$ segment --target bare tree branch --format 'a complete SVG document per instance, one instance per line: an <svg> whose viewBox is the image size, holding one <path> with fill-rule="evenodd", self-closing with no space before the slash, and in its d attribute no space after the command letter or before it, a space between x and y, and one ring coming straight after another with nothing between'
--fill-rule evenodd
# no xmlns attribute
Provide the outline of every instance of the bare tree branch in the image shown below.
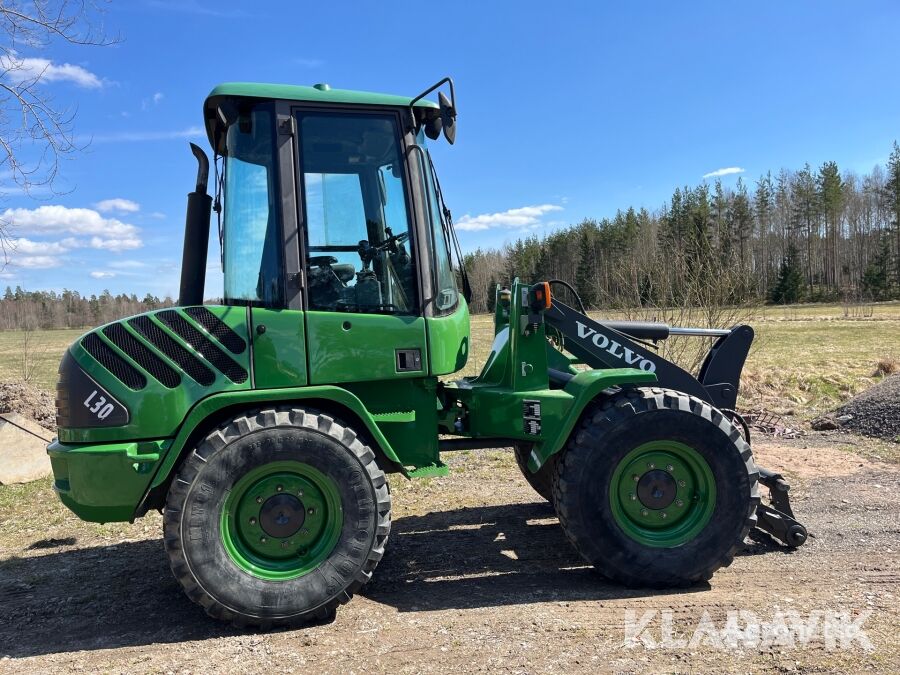
<svg viewBox="0 0 900 675"><path fill-rule="evenodd" d="M63 158L81 149L75 140L73 125L77 110L73 107L60 107L42 84L60 77L81 78L81 86L102 86L102 81L81 67L68 64L57 66L40 54L56 42L84 46L107 46L119 42L121 38L108 36L102 25L102 6L87 0L0 0L0 130L0 195L13 186L31 196L40 188L59 194L55 185ZM14 249L9 223L0 219L0 270L7 264Z"/></svg>

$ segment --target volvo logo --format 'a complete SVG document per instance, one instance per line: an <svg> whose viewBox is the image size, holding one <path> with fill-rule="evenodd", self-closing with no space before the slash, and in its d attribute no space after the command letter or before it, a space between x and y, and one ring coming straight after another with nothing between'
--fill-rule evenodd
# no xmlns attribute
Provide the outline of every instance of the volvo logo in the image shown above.
<svg viewBox="0 0 900 675"><path fill-rule="evenodd" d="M656 368L653 362L630 349L625 347L581 322L576 320L578 337L583 340L590 339L596 347L606 352L629 366L636 366L644 371L654 373Z"/></svg>

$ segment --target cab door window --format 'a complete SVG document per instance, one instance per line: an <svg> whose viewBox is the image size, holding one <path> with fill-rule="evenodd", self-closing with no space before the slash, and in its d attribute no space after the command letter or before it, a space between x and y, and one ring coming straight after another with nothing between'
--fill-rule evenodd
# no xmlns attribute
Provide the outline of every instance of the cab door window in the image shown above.
<svg viewBox="0 0 900 675"><path fill-rule="evenodd" d="M312 310L343 312L403 314L418 314L418 307L404 172L397 120L394 115L318 113L309 112L298 115L305 229L308 306Z"/></svg>

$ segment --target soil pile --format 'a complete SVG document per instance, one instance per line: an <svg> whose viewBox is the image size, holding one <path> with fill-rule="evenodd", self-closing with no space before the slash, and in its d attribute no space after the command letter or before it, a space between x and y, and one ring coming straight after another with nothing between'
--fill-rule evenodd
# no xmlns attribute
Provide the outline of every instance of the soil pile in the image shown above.
<svg viewBox="0 0 900 675"><path fill-rule="evenodd" d="M852 430L865 435L900 442L900 374L888 376L877 384L864 391L837 409L829 418L837 423L842 428Z"/></svg>
<svg viewBox="0 0 900 675"><path fill-rule="evenodd" d="M55 404L53 396L49 393L26 383L20 382L5 381L0 383L0 413L15 412L33 420L42 427L50 431L56 431Z"/></svg>

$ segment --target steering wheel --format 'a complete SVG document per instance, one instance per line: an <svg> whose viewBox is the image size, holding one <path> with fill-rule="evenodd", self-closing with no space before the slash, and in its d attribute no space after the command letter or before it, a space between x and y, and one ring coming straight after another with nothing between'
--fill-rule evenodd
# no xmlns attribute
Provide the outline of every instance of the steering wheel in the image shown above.
<svg viewBox="0 0 900 675"><path fill-rule="evenodd" d="M402 244L409 240L409 233L405 232L395 235L392 233L391 228L388 227L384 229L389 235L386 239L376 246L372 246L373 249L380 252L385 250L395 253L396 251L397 244Z"/></svg>

